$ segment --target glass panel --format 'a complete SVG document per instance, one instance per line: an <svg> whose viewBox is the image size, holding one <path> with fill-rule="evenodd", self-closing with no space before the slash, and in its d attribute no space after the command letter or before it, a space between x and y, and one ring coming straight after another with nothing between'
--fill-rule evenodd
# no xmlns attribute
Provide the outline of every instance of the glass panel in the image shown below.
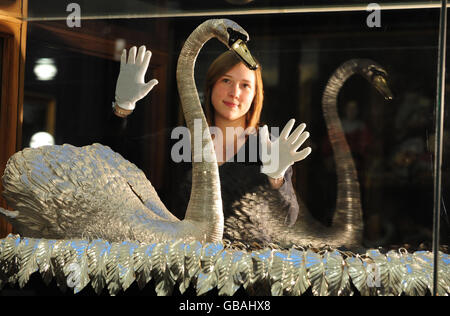
<svg viewBox="0 0 450 316"><path fill-rule="evenodd" d="M388 102L361 76L352 76L336 90L339 117L355 163L360 188L364 227L364 246L369 247L398 247L431 249L433 202L433 139L435 131L434 106L435 102L439 9L383 10L380 25L374 28L367 24L368 12L361 11L276 14L248 14L230 17L245 28L250 35L249 48L262 64L265 99L260 123L282 128L290 118L296 118L297 124L304 121L311 135L304 146L310 146L313 154L293 166L293 184L300 206L300 215L296 221L313 228L315 222L330 228L336 208L337 188L337 164L334 157L321 104L327 82L338 67L350 59L371 58L386 69L394 99ZM205 20L206 16L170 17L180 12L231 10L231 5L226 2L170 1L160 2L128 1L119 8L113 3L103 6L97 2L80 2L83 14L100 18L83 20L80 28L67 26L64 21L46 21L32 18L63 17L66 13L52 1L29 1L31 19L28 25L27 56L25 88L24 125L24 145L28 146L31 135L39 130L51 131L57 144L69 143L79 147L99 142L109 145L145 172L165 204L177 216L183 219L190 185L186 178L190 163L177 164L171 155L174 141L170 139L170 131L183 124L175 75L177 59L184 41L195 27ZM129 116L123 136L111 127L111 103L114 99L119 66L118 58L122 49L143 44L154 52L146 80L157 78L160 82L147 97L137 103L136 110ZM196 82L202 101L207 67L226 48L217 41L210 41L202 48L195 67ZM294 6L294 1L255 1L247 5L253 8L283 9L283 5ZM159 14L167 17L126 19L104 18L122 14ZM39 81L35 68L40 65L53 69L54 78ZM441 241L446 246L449 241L448 220L442 222ZM366 5L359 1L334 1L335 5ZM315 6L325 2L303 1L296 7ZM448 189L448 167L444 165L443 187ZM440 3L436 1L412 2L425 6ZM25 132L28 117L36 126ZM233 189L236 183L231 182L226 189ZM224 204L232 200L229 196L224 198ZM275 205L272 209L281 209L282 205ZM444 193L444 203L450 204Z"/></svg>

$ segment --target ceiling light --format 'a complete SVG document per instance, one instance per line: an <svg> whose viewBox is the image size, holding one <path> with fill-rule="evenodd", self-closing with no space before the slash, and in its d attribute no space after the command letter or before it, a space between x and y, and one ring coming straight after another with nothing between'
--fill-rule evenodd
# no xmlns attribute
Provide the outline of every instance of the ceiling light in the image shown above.
<svg viewBox="0 0 450 316"><path fill-rule="evenodd" d="M38 79L39 80L46 81L54 79L57 73L57 68L53 59L51 58L41 58L36 61L36 64L34 68L34 72Z"/></svg>
<svg viewBox="0 0 450 316"><path fill-rule="evenodd" d="M30 146L31 148L35 148L48 145L54 145L54 137L50 134L46 132L37 132L31 137Z"/></svg>

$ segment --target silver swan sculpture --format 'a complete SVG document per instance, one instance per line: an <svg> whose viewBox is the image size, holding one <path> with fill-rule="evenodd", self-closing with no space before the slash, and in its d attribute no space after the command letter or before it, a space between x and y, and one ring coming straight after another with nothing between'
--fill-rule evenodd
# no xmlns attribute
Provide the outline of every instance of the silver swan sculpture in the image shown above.
<svg viewBox="0 0 450 316"><path fill-rule="evenodd" d="M185 220L179 222L162 204L153 188L140 170L107 147L95 144L81 148L66 145L23 150L11 157L4 175L5 195L14 211L2 210L22 235L10 235L0 241L0 290L8 284L17 284L22 287L29 282L31 274L40 273L46 285L54 278L62 292L70 286L76 294L90 285L98 295L106 288L111 295L127 290L135 281L142 290L153 278L157 295L170 295L178 282L180 293L185 293L192 284L198 296L216 288L219 295L234 295L241 287L252 293L266 288L271 295L303 295L310 289L313 295L353 295L352 284L361 295L425 295L432 287L432 252L417 252L413 254L404 251L382 254L377 250L369 250L362 256L330 250L318 253L312 249L300 250L294 247L288 250L279 250L267 248L250 251L225 246L220 240L222 222L217 163L194 165L196 177L192 194ZM203 115L199 110L193 78L193 62L201 45L213 34L226 41L238 37L235 43L244 54L244 58L251 58L242 44L243 30L227 20L211 20L192 33L198 36L196 41L188 40L179 62L178 78L181 85L190 87L190 93L182 97L191 101L193 106L182 105L190 123L199 115L205 124ZM438 294L443 295L450 293L450 271L449 256L441 253L439 269L440 276ZM311 240L330 241L316 233ZM294 228L286 237L293 238L294 232L303 232ZM203 144L206 149L211 141L209 137ZM296 235L293 240L297 243L302 240ZM373 267L380 273L374 278Z"/></svg>
<svg viewBox="0 0 450 316"><path fill-rule="evenodd" d="M295 241L300 244L316 244L319 240L324 244L337 247L342 246L350 248L357 248L362 246L363 236L363 223L359 181L357 176L357 172L338 112L337 103L339 92L347 80L352 76L357 74L363 77L382 94L385 99L390 101L393 97L387 82L388 75L385 69L371 59L351 59L340 65L331 76L324 90L322 100L322 108L329 138L333 151L337 176L337 190L336 205L331 227L325 227L306 215L305 208L300 208L302 213L298 216L307 220L298 220L292 230L297 237Z"/></svg>
<svg viewBox="0 0 450 316"><path fill-rule="evenodd" d="M142 242L177 239L216 242L222 240L223 228L223 216L219 173L213 145L195 86L194 75L194 64L201 48L208 40L215 37L231 49L251 68L256 68L256 63L246 47L245 43L249 37L246 31L234 22L226 19L211 19L201 24L190 34L181 51L177 67L177 82L186 121L191 133L192 146L195 137L202 137L202 157L193 157L192 190L184 220L180 221L166 209L154 189L141 170L108 147L98 144L78 148L67 144L60 146L47 146L35 149L27 148L15 154L9 159L2 179L4 187L3 195L14 211L0 209L13 225L17 232L24 236L32 237L62 239L81 238L92 240L98 237L110 241L136 240ZM207 136L194 135L194 120L200 120Z"/></svg>
<svg viewBox="0 0 450 316"><path fill-rule="evenodd" d="M273 201L271 207L265 208L257 207L264 204L261 200L261 194L255 194L251 192L245 195L240 203L236 203L237 215L230 218L225 222L225 236L229 239L234 239L244 242L259 234L261 241L267 240L287 248L294 245L303 246L308 245L318 248L326 246L339 247L355 250L363 249L363 223L359 184L356 167L351 154L339 116L337 106L337 100L340 90L349 77L357 74L361 75L382 94L387 101L393 98L387 83L387 72L374 61L367 59L353 59L345 62L337 68L328 81L322 97L322 109L332 147L337 173L337 195L335 211L331 227L323 225L312 216L304 202L299 198L299 213L296 223L291 227L286 227L284 211L277 201L277 192L270 192L265 187L255 189L261 191L266 191L264 199ZM248 227L244 230L237 229L240 227ZM253 226L247 223L253 220Z"/></svg>
<svg viewBox="0 0 450 316"><path fill-rule="evenodd" d="M337 108L337 100L339 92L348 78L355 74L361 75L381 93L385 100L393 100L393 95L387 83L388 76L385 69L375 62L369 59L351 59L340 66L331 77L328 82L324 91L322 101L323 113L327 128L330 142L332 146L336 168L337 180L337 188L336 209L333 218L333 227L343 233L332 237L336 237L339 240L361 244L363 237L363 227L362 210L360 194L360 187L357 172L350 148L346 139Z"/></svg>

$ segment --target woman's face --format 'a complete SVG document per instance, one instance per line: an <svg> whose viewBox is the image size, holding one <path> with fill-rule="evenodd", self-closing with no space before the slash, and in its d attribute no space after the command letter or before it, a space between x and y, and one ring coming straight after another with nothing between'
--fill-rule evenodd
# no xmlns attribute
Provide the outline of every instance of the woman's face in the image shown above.
<svg viewBox="0 0 450 316"><path fill-rule="evenodd" d="M239 63L217 80L212 89L211 100L213 106L215 110L216 119L221 118L229 121L233 121L245 117L251 106L255 93L255 86L256 80L254 71L247 68L243 63Z"/></svg>

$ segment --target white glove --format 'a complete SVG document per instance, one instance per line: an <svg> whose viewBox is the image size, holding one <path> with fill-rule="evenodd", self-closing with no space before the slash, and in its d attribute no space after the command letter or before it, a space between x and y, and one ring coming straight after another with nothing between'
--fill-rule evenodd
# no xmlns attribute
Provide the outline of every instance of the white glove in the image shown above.
<svg viewBox="0 0 450 316"><path fill-rule="evenodd" d="M291 135L289 135L291 130L295 123L295 119L291 119L286 125L277 139L272 142L270 139L267 125L263 126L260 131L260 135L262 147L262 163L261 172L274 179L283 178L286 171L293 163L305 159L311 152L311 148L307 147L299 152L297 150L309 136L309 132L303 132L306 126L307 125L303 123L298 126Z"/></svg>
<svg viewBox="0 0 450 316"><path fill-rule="evenodd" d="M126 110L134 110L137 101L145 97L158 82L155 78L147 83L144 82L145 78L145 74L149 65L151 53L145 46L140 46L137 56L136 55L137 48L134 45L129 52L128 61L127 63L126 49L124 49L121 56L120 71L117 81L115 96L115 100L118 106Z"/></svg>

